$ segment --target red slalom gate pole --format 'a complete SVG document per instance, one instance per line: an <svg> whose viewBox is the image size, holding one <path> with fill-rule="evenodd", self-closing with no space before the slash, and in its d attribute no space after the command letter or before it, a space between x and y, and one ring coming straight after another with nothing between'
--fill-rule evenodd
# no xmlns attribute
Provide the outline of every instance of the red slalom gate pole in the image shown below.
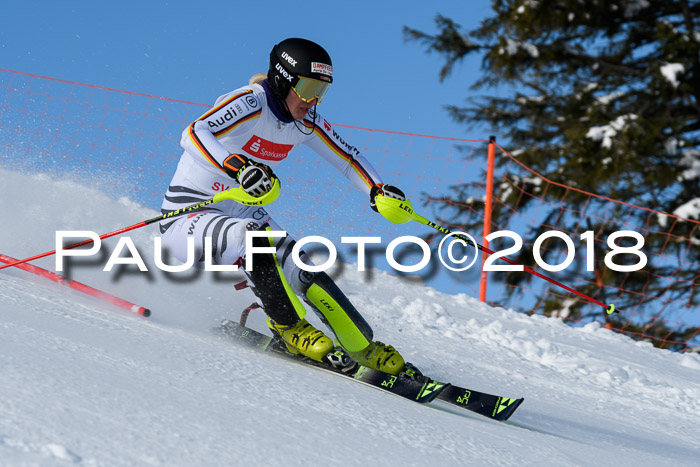
<svg viewBox="0 0 700 467"><path fill-rule="evenodd" d="M410 200L400 200L380 195L375 198L379 212L389 221L397 224L401 224L413 221L423 224L436 230L446 235L459 239L468 244L472 244L484 253L491 255L495 254L493 251L460 234L455 234L450 230L416 213L413 208ZM607 305L595 299L532 269L527 266L518 263L502 255L501 259L512 265L521 266L525 272L536 276L568 291L578 296L604 308L607 314L611 314L619 311L615 309L615 305L611 304Z"/></svg>
<svg viewBox="0 0 700 467"><path fill-rule="evenodd" d="M151 312L149 309L132 303L79 282L68 279L58 274L31 264L20 263L15 266L23 270L50 280L104 301L145 317L150 316ZM19 260L8 256L0 254L0 261L7 263L15 263Z"/></svg>
<svg viewBox="0 0 700 467"><path fill-rule="evenodd" d="M493 184L495 160L495 136L490 136L487 155L487 172L486 189L485 210L483 228L483 237L484 247L488 249L489 245L487 238L491 232L492 207L493 203ZM487 302L487 292L488 272L484 270L484 265L487 259L485 254L482 259L482 270L480 278L480 294L479 298L481 302Z"/></svg>

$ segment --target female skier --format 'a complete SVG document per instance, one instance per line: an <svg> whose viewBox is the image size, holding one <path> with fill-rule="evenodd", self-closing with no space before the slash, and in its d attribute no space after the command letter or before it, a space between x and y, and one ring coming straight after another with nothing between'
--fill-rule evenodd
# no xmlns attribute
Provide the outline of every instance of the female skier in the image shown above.
<svg viewBox="0 0 700 467"><path fill-rule="evenodd" d="M240 185L249 194L260 197L269 191L276 176L272 169L284 160L297 144L307 145L339 170L358 188L369 195L370 205L376 212L375 197L379 194L403 200L405 196L398 188L382 183L376 171L357 149L341 139L326 120L316 112L333 80L332 62L327 52L313 41L291 37L274 46L271 52L268 74L252 76L250 84L219 97L213 107L183 131L181 141L184 151L163 202L162 212L166 213L212 197L216 192ZM334 341L303 319L306 311L298 296L303 298L332 330L340 346L359 364L396 375L404 369L404 358L391 346L373 341L373 330L328 275L322 272L310 273L299 269L288 256L295 242L289 238L253 237L253 247L275 246L275 253L255 253L252 269L246 273L268 316L268 325L285 343L289 351L319 361L334 350ZM178 260L186 261L187 237L193 237L203 252L204 238L212 237L212 262L225 265L238 264L246 255L245 241L246 231L282 230L263 208L247 206L228 199L190 216L162 221L160 226L163 242ZM307 265L312 263L302 254L302 259Z"/></svg>

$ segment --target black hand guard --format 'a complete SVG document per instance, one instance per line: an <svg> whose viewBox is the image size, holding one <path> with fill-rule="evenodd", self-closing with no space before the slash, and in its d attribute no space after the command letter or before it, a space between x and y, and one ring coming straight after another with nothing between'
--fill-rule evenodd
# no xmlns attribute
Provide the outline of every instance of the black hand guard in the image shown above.
<svg viewBox="0 0 700 467"><path fill-rule="evenodd" d="M374 211L378 212L375 201L375 197L378 195L381 195L400 200L405 201L406 197L402 190L392 185L386 184L377 184L372 187L370 194L370 206Z"/></svg>

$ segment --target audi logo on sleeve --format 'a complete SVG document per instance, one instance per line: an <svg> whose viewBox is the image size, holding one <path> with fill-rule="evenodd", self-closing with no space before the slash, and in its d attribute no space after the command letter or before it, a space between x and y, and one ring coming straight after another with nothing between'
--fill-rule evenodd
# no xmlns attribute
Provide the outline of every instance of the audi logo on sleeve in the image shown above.
<svg viewBox="0 0 700 467"><path fill-rule="evenodd" d="M287 157L294 146L290 144L285 144L275 143L254 135L254 136L249 139L242 149L251 155L264 160L275 161L279 161Z"/></svg>

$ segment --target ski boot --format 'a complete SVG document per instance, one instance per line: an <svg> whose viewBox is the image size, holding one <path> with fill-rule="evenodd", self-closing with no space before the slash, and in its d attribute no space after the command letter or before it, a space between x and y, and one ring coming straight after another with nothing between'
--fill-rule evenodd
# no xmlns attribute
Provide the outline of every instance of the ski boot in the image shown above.
<svg viewBox="0 0 700 467"><path fill-rule="evenodd" d="M302 319L294 325L282 325L275 323L268 317L267 322L268 326L275 334L281 338L289 352L295 355L300 354L318 362L322 362L325 356L329 353L333 351L334 347L333 341L322 332L318 330L304 319Z"/></svg>
<svg viewBox="0 0 700 467"><path fill-rule="evenodd" d="M394 375L397 375L403 371L405 367L405 363L403 357L391 346L378 341L370 343L364 350L354 352L347 352L351 357L361 365L370 368Z"/></svg>

